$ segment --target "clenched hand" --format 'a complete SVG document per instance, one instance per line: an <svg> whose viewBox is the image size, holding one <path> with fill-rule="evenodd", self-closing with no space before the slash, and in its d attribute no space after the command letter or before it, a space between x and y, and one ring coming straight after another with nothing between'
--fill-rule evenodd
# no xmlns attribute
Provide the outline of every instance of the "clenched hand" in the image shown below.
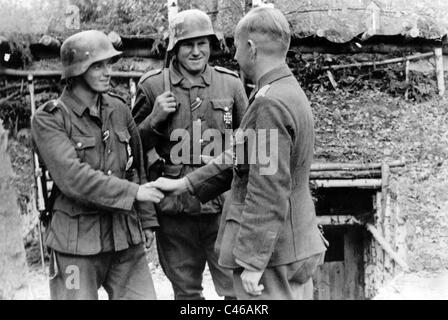
<svg viewBox="0 0 448 320"><path fill-rule="evenodd" d="M155 100L153 111L151 113L152 120L156 126L157 125L165 121L170 114L176 111L177 102L175 97L173 93L169 91L167 91L157 97Z"/></svg>
<svg viewBox="0 0 448 320"><path fill-rule="evenodd" d="M241 276L242 284L245 291L249 294L255 296L261 295L261 294L264 289L264 287L261 283L259 286L259 282L263 273L262 271L253 271L245 269L242 273Z"/></svg>

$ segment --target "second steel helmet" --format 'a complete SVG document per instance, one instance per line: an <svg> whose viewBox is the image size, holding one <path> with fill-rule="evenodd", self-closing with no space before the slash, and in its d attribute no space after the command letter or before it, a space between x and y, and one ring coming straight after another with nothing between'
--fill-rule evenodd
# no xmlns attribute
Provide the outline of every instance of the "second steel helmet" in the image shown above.
<svg viewBox="0 0 448 320"><path fill-rule="evenodd" d="M200 10L196 9L191 9L189 10L182 11L175 15L170 23L169 30L169 42L168 46L167 51L171 51L179 41L198 37L207 36L216 36L213 28L211 20L208 15L204 12Z"/></svg>
<svg viewBox="0 0 448 320"><path fill-rule="evenodd" d="M103 60L115 57L121 54L122 52L115 50L110 40L103 32L95 30L89 30L77 33L71 36L64 41L61 47L60 54L63 69L61 78L64 79L77 76L83 74L94 63Z"/></svg>

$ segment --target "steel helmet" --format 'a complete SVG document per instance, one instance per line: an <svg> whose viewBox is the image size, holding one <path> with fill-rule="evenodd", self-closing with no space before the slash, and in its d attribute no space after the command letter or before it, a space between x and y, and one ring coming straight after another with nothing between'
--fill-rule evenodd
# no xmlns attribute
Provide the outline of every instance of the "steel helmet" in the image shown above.
<svg viewBox="0 0 448 320"><path fill-rule="evenodd" d="M208 15L204 12L200 10L196 9L191 9L189 10L182 11L175 15L170 23L169 28L169 42L168 46L167 51L171 51L179 41L198 37L207 36L216 36L213 28L211 20Z"/></svg>
<svg viewBox="0 0 448 320"><path fill-rule="evenodd" d="M63 68L61 78L64 79L80 75L87 71L87 70L93 63L120 55L123 52L115 50L109 38L103 32L95 30L90 30L77 33L71 36L64 41L61 47L60 54Z"/></svg>

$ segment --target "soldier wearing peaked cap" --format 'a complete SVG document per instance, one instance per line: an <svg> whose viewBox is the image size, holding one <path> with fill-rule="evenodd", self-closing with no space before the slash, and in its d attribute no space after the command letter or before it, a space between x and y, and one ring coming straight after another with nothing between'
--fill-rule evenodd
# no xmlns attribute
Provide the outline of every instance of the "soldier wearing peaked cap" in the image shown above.
<svg viewBox="0 0 448 320"><path fill-rule="evenodd" d="M139 128L146 160L149 179L153 180L163 175L172 178L182 177L202 165L214 154L205 154L204 150L209 142L201 135L208 129L217 130L223 139L222 149L226 148L225 141L225 132L238 127L247 104L247 99L243 86L236 73L221 67L211 67L208 63L210 52L210 42L216 38L210 18L201 10L187 10L178 13L171 21L168 51L173 57L169 61L169 67L162 70L151 71L142 77L139 83L136 104L133 110L134 118ZM218 257L214 248L224 196L218 195L202 205L197 197L186 194L179 196L168 196L156 206L160 225L156 235L159 258L162 268L172 284L176 299L203 299L201 281L206 262L209 267L217 294L231 299L235 296L230 272L217 264ZM186 138L181 140L181 145L191 147L183 149L178 153L174 151L179 144L178 138L172 139L172 135L181 130ZM195 129L199 129L199 135L194 134Z"/></svg>
<svg viewBox="0 0 448 320"><path fill-rule="evenodd" d="M50 291L52 299L98 299L98 287L104 287L111 299L156 299L155 292L143 245L150 246L153 238L153 228L158 226L153 203L163 198L163 194L146 183L140 137L129 108L121 98L109 93L111 63L122 53L115 50L105 33L93 30L78 33L66 39L61 47L62 77L67 83L59 99L46 103L38 109L32 120L32 135L37 151L53 179L51 219L46 230L46 243L51 252L50 271Z"/></svg>
<svg viewBox="0 0 448 320"><path fill-rule="evenodd" d="M249 106L235 135L234 147L206 165L178 180L161 179L155 182L156 187L176 194L188 190L204 202L223 190L230 190L230 194L225 203L217 241L220 265L232 270L235 290L238 299L313 299L312 276L323 260L327 244L317 226L315 210L309 188L309 176L313 153L314 138L313 117L309 103L303 91L285 61L290 42L290 31L287 20L278 9L260 7L252 10L238 23L235 34L236 53L235 57L244 75L252 80L256 85L249 99ZM257 138L255 142L245 138L246 132L255 132ZM268 164L256 157L254 153L267 155L269 150ZM221 159L234 159L233 164ZM257 161L246 161L251 158Z"/></svg>

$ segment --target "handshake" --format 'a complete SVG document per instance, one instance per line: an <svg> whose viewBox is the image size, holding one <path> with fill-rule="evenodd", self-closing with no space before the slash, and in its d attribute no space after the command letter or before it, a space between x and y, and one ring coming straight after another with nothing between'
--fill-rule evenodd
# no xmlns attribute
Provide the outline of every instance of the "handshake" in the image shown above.
<svg viewBox="0 0 448 320"><path fill-rule="evenodd" d="M149 201L151 202L158 203L167 195L174 195L183 193L188 191L188 185L187 178L175 179L159 178L156 180L139 186L136 198L137 201L145 202Z"/></svg>

